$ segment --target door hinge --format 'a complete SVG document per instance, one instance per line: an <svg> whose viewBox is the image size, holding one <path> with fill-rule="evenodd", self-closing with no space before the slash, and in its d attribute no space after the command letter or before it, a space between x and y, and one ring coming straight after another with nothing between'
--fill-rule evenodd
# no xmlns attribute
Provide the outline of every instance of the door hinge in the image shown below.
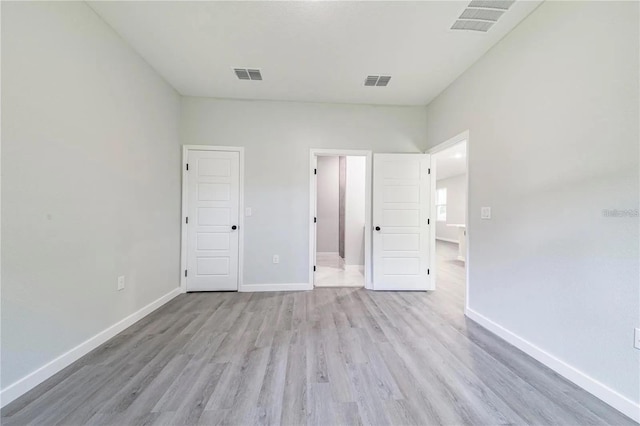
<svg viewBox="0 0 640 426"><path fill-rule="evenodd" d="M427 275L430 275L430 270L428 267L427 271Z"/></svg>
<svg viewBox="0 0 640 426"><path fill-rule="evenodd" d="M314 217L314 223L317 223L317 217Z"/></svg>
<svg viewBox="0 0 640 426"><path fill-rule="evenodd" d="M316 267L314 264L313 269L314 273L316 271Z"/></svg>
<svg viewBox="0 0 640 426"><path fill-rule="evenodd" d="M186 217L186 224L188 224L188 217Z"/></svg>
<svg viewBox="0 0 640 426"><path fill-rule="evenodd" d="M431 174L431 170L432 169L428 168L428 174Z"/></svg>
<svg viewBox="0 0 640 426"><path fill-rule="evenodd" d="M314 175L317 175L317 169L314 169Z"/></svg>
<svg viewBox="0 0 640 426"><path fill-rule="evenodd" d="M187 271L185 268L184 275L186 278L187 276Z"/></svg>
<svg viewBox="0 0 640 426"><path fill-rule="evenodd" d="M186 171L190 170L189 169L189 165L190 164L186 163Z"/></svg>

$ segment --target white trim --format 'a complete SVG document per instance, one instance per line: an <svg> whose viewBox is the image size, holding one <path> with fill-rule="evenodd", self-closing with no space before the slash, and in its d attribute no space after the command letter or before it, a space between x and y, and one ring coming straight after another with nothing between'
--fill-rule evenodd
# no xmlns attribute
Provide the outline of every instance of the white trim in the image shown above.
<svg viewBox="0 0 640 426"><path fill-rule="evenodd" d="M365 289L372 289L371 262L371 251L372 187L372 150L366 150L324 149L310 149L310 157L309 164L310 168L309 191L309 282L313 288L314 278L314 274L313 267L315 262L316 254L315 240L316 236L316 229L313 219L315 213L317 192L316 181L316 177L314 171L317 156L363 156L366 158L365 195L365 230L366 228L364 246L365 250L364 259L365 264L364 271Z"/></svg>
<svg viewBox="0 0 640 426"><path fill-rule="evenodd" d="M240 291L243 285L244 257L244 184L245 164L244 147L203 145L183 145L182 164L182 192L181 197L182 201L181 214L181 249L180 288L181 292L186 293L186 280L183 272L187 269L187 229L186 218L188 210L187 175L186 167L189 150L206 151L227 151L239 153L239 195L238 218L239 243L238 248L238 291Z"/></svg>
<svg viewBox="0 0 640 426"><path fill-rule="evenodd" d="M503 339L537 360L572 382L637 422L640 422L640 405L620 394L619 393L581 371L561 360L514 333L475 311L467 307L464 312L466 316L480 325Z"/></svg>
<svg viewBox="0 0 640 426"><path fill-rule="evenodd" d="M317 215L316 201L317 183L316 175L317 171L317 157L311 149L310 153L309 166L309 249L309 282L313 286L315 282L315 273L314 268L317 255L316 250L317 245L316 232L316 223L314 219Z"/></svg>
<svg viewBox="0 0 640 426"><path fill-rule="evenodd" d="M242 292L264 292L287 291L304 291L313 290L313 285L308 283L277 283L273 284L244 284L239 291Z"/></svg>
<svg viewBox="0 0 640 426"><path fill-rule="evenodd" d="M449 148L461 142L468 141L469 137L469 130L467 130L427 150L426 153L431 154L432 155ZM467 156L468 159L468 153Z"/></svg>
<svg viewBox="0 0 640 426"><path fill-rule="evenodd" d="M429 223L430 221L429 230L429 248L430 252L429 257L430 278L431 290L437 290L437 278L438 270L437 265L436 246L437 220L437 210L435 205L436 201L436 173L437 173L435 160L432 154L430 154L430 177L429 175L430 183L430 202Z"/></svg>
<svg viewBox="0 0 640 426"><path fill-rule="evenodd" d="M327 255L325 256L332 255L339 256L339 252L322 252L318 251L317 253L316 251L316 255Z"/></svg>
<svg viewBox="0 0 640 426"><path fill-rule="evenodd" d="M162 306L177 296L181 293L179 288L175 288L168 293L152 302L90 338L15 382L0 391L0 406L4 406L13 401L85 355L149 314Z"/></svg>
<svg viewBox="0 0 640 426"><path fill-rule="evenodd" d="M470 242L471 228L469 218L470 204L469 206L470 194L470 175L469 170L470 148L470 132L467 130L427 150L427 153L431 155L432 185L431 217L437 217L435 203L435 192L437 177L437 173L436 162L433 155L441 151L451 147L459 143L466 141L466 156L465 160L466 164L466 188L465 213L466 235L465 282L465 310L469 308L469 291L470 271L471 267L470 260ZM435 254L435 241L436 239L435 232L436 220L432 221L433 231L431 241L432 246L431 263L433 265L432 278L435 289L435 285L437 274L437 262Z"/></svg>
<svg viewBox="0 0 640 426"><path fill-rule="evenodd" d="M457 240L447 238L437 237L434 239L438 240L452 243L459 244L459 241Z"/></svg>

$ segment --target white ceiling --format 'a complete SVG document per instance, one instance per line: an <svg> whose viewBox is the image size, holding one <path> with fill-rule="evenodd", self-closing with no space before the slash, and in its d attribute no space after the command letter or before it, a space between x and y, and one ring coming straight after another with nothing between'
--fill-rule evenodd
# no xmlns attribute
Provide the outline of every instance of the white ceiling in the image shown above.
<svg viewBox="0 0 640 426"><path fill-rule="evenodd" d="M463 174L466 174L466 142L461 142L451 147L434 154L436 169L436 179L439 180Z"/></svg>
<svg viewBox="0 0 640 426"><path fill-rule="evenodd" d="M542 2L520 0L515 2L488 33L449 30L452 24L465 8L469 1L383 2L336 2L310 1L306 2L124 1L90 1L89 5L145 58L159 73L183 95L226 98L403 105L426 105ZM261 68L264 81L239 81L232 71L233 67ZM369 74L393 76L387 87L363 87L364 78Z"/></svg>

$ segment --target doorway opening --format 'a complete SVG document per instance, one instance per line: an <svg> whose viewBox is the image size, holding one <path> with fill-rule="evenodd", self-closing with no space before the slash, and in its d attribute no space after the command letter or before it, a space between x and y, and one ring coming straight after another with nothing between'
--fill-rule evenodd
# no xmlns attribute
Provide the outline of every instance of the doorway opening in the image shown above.
<svg viewBox="0 0 640 426"><path fill-rule="evenodd" d="M460 306L467 307L468 258L468 131L430 150L435 184L432 208L432 216L435 220L435 255L436 287L458 301Z"/></svg>
<svg viewBox="0 0 640 426"><path fill-rule="evenodd" d="M314 287L368 287L369 278L370 214L370 156L369 152L351 151L312 150L312 166L313 170L311 198L312 206L311 281Z"/></svg>

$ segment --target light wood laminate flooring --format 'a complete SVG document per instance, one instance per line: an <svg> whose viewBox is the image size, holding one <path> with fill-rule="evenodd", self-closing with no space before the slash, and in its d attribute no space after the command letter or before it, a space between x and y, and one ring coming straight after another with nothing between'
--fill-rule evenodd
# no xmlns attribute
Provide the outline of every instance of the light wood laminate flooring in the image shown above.
<svg viewBox="0 0 640 426"><path fill-rule="evenodd" d="M438 242L439 273L436 292L375 292L351 288L324 288L306 292L250 293L195 293L181 295L1 410L3 425L39 424L54 425L179 425L256 424L315 425L362 424L389 425L482 425L515 424L558 425L635 424L629 419L486 330L464 317L464 264L449 257L456 245Z"/></svg>

